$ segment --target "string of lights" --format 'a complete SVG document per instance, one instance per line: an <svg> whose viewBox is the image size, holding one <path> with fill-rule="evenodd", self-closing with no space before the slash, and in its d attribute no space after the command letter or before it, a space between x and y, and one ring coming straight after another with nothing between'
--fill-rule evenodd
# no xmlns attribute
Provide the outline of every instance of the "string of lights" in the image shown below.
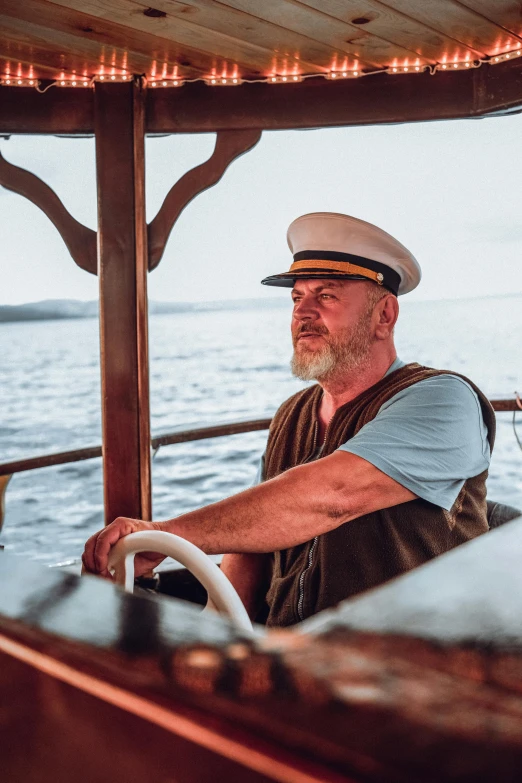
<svg viewBox="0 0 522 783"><path fill-rule="evenodd" d="M243 78L236 74L232 76L219 76L215 75L192 78L184 78L180 76L168 78L151 75L145 76L148 86L152 88L171 87L181 87L186 84L201 82L213 87L235 86L249 83L286 84L302 82L308 79L321 77L331 80L353 79L385 73L396 75L428 72L433 75L440 71L466 70L480 67L485 64L493 66L502 62L522 56L522 45L515 49L486 58L458 60L429 64L408 63L401 65L397 64L374 70L370 70L348 68L307 74L289 73L274 73L268 76L253 79ZM125 71L117 73L113 68L113 72L96 74L90 77L64 74L42 87L42 81L33 76L25 77L19 72L15 75L8 73L0 76L0 85L5 86L32 87L43 93L51 87L76 87L91 88L95 82L123 82L131 80L133 76Z"/></svg>

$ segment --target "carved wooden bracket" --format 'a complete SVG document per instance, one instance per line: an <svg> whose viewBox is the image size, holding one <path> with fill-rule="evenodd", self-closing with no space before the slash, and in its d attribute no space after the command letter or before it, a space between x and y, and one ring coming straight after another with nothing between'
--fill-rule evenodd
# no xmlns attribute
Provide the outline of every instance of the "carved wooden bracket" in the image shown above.
<svg viewBox="0 0 522 783"><path fill-rule="evenodd" d="M73 259L78 266L86 271L97 275L97 236L96 232L80 223L70 214L54 191L38 177L32 173L5 160L0 152L0 185L27 198L42 210L53 223L62 237Z"/></svg>
<svg viewBox="0 0 522 783"><path fill-rule="evenodd" d="M261 130L234 130L217 132L215 148L211 157L205 162L186 173L170 190L156 216L148 227L149 261L149 272L156 267L162 258L167 241L174 225L185 207L200 193L216 184L221 178L231 162L255 146L261 137ZM80 268L97 275L97 233L79 222L70 214L54 191L36 175L7 161L0 153L0 185L27 198L42 210L53 223L61 235L73 259Z"/></svg>
<svg viewBox="0 0 522 783"><path fill-rule="evenodd" d="M149 256L149 272L157 267L163 255L165 247L171 231L182 211L195 196L214 185L218 182L231 162L254 147L261 137L261 130L218 131L214 152L207 161L184 174L168 193L160 209L148 228Z"/></svg>

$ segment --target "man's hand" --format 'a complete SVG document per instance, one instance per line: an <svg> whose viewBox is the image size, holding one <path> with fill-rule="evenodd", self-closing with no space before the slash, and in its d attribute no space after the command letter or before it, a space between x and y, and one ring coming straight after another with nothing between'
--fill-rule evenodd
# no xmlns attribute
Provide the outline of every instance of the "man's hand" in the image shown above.
<svg viewBox="0 0 522 783"><path fill-rule="evenodd" d="M89 538L86 543L84 552L82 556L82 573L96 574L106 578L113 579L107 567L108 556L111 548L121 538L135 532L151 530L165 530L164 524L144 521L122 517L119 517L109 525ZM145 552L135 555L135 577L140 576L149 572L161 562L165 556L155 552Z"/></svg>

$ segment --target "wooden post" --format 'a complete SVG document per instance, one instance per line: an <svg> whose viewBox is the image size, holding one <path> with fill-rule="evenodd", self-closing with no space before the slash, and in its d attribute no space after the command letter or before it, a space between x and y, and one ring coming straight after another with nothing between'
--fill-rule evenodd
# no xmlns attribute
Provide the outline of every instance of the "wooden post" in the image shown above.
<svg viewBox="0 0 522 783"><path fill-rule="evenodd" d="M137 80L128 84L95 84L95 123L98 202L98 270L100 285L100 318L105 521L107 525L118 516L151 519L149 378L148 363L147 288L148 251L145 214L144 137L144 86Z"/></svg>

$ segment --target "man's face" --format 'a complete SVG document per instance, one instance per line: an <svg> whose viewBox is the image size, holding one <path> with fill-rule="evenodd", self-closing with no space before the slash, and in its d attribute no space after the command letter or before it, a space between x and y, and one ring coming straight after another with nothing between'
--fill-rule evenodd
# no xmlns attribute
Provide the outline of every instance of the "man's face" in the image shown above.
<svg viewBox="0 0 522 783"><path fill-rule="evenodd" d="M372 341L371 320L373 307L368 306L368 282L352 280L348 281L318 279L296 281L292 294L294 307L291 327L294 353L291 364L292 373L303 380L315 380L323 381L358 370L369 362Z"/></svg>

